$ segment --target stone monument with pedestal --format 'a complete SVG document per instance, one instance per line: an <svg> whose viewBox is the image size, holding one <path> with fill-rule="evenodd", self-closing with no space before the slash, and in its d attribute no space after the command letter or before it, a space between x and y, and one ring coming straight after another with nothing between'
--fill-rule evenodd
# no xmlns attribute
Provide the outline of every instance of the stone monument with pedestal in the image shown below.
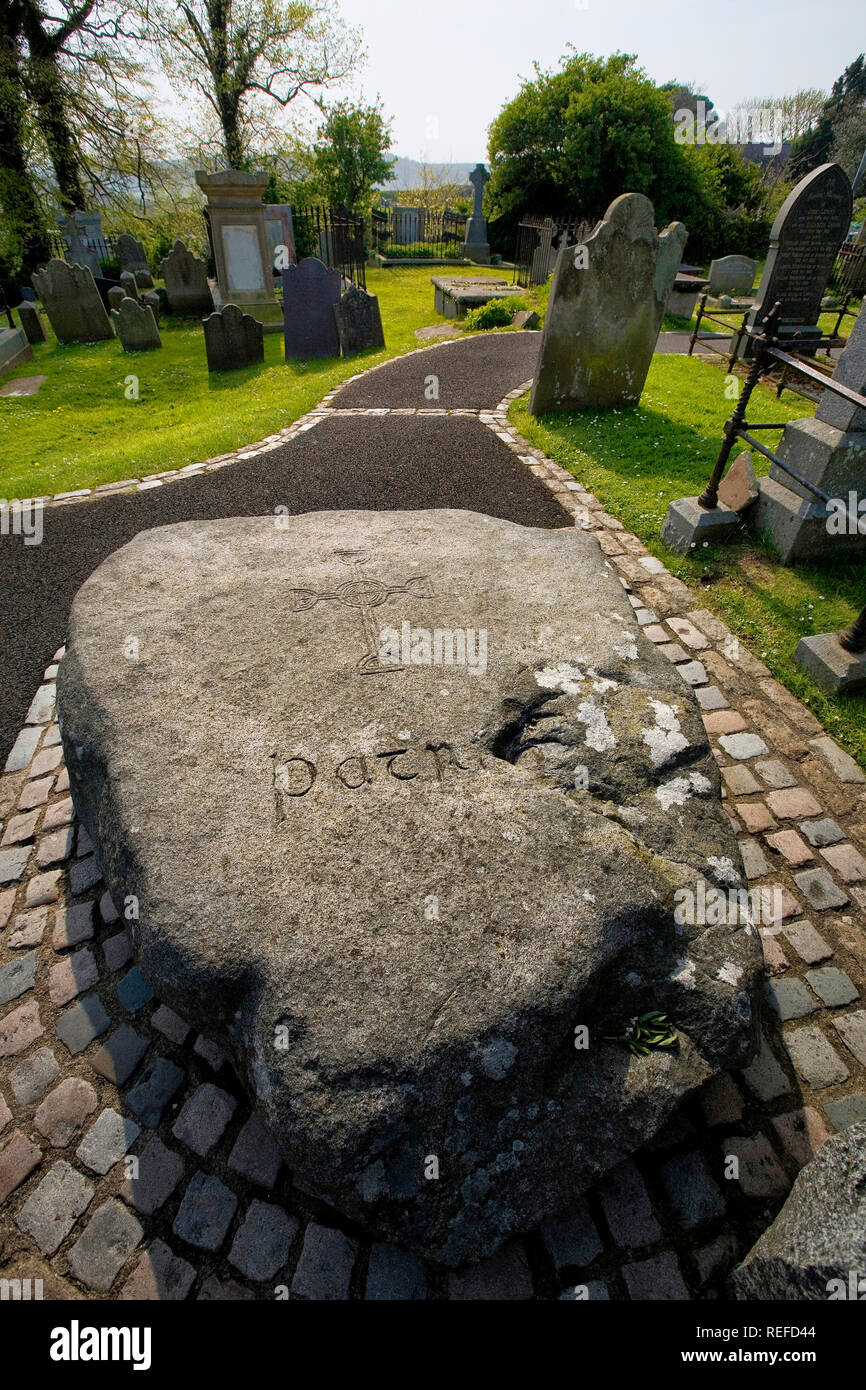
<svg viewBox="0 0 866 1390"><path fill-rule="evenodd" d="M482 212L483 191L490 177L483 165L478 164L469 176L474 192L474 200L473 213L467 221L465 240L461 248L464 256L475 263L490 264L490 248L487 238L487 224Z"/></svg>
<svg viewBox="0 0 866 1390"><path fill-rule="evenodd" d="M265 332L279 332L282 325L282 312L275 295L262 195L268 183L267 174L226 170L217 173L195 172L196 182L207 197L217 278L223 302L237 305L261 323Z"/></svg>

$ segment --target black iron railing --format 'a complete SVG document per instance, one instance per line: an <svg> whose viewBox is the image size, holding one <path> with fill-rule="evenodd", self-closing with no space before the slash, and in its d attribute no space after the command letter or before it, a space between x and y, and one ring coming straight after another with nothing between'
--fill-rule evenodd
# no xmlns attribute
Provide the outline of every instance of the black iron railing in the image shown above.
<svg viewBox="0 0 866 1390"><path fill-rule="evenodd" d="M361 287L366 288L365 222L362 216L342 207L313 206L292 207L292 214L296 255L298 261L311 255L340 271L343 277Z"/></svg>
<svg viewBox="0 0 866 1390"><path fill-rule="evenodd" d="M688 355L692 356L696 342L700 341L710 350L728 359L728 370L731 371L738 355L742 339L746 331L745 327L749 309L727 309L719 308L712 312L707 311L706 306L709 291L705 290L701 295L698 304L695 326L690 337ZM713 331L701 333L701 323L706 320L722 328L731 335L730 346L723 348L716 343L717 335ZM735 322L728 320L740 320Z"/></svg>
<svg viewBox="0 0 866 1390"><path fill-rule="evenodd" d="M739 438L765 457L825 505L834 500L824 490L803 476L775 452L755 438L753 430L783 430L786 422L759 424L747 422L746 414L752 393L759 380L777 364L795 371L827 391L865 409L866 397L824 375L813 363L803 361L786 350L778 336L782 304L777 302L760 324L744 330L752 340L753 354L748 373L734 411L723 427L724 439L706 488L696 501L705 511L718 508L718 493L730 453ZM855 622L838 640L845 649L854 652L866 651L866 607ZM836 345L836 340L818 335L799 334L784 340L787 346L798 345L811 351ZM849 513L857 531L860 517Z"/></svg>
<svg viewBox="0 0 866 1390"><path fill-rule="evenodd" d="M117 242L115 238L103 236L96 237L87 232L80 232L81 237L85 245L96 257L100 263L117 263ZM68 260L68 245L66 236L58 229L54 229L47 232L46 239L51 257Z"/></svg>
<svg viewBox="0 0 866 1390"><path fill-rule="evenodd" d="M388 259L458 260L463 258L462 246L465 241L467 215L448 208L434 210L418 207L397 207L376 207L371 214L371 243L373 251Z"/></svg>
<svg viewBox="0 0 866 1390"><path fill-rule="evenodd" d="M518 225L518 233L515 253L513 282L525 288L545 283L552 271L559 249L565 245L575 245L583 243L594 229L595 223L567 215L541 217L527 216Z"/></svg>

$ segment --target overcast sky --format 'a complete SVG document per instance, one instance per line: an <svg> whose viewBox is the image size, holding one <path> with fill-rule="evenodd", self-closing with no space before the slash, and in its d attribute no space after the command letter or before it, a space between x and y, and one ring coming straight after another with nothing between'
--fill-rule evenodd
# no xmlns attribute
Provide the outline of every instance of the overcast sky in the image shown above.
<svg viewBox="0 0 866 1390"><path fill-rule="evenodd" d="M653 80L693 81L724 113L746 97L778 96L809 86L828 90L839 73L866 48L866 7L863 0L683 0L479 0L435 0L430 4L384 0L339 0L345 20L363 29L369 62L352 90L370 100L380 93L387 115L394 118L394 153L415 159L468 162L486 159L487 127L506 101L517 93L521 77L531 77L533 59L545 67L555 65L569 42L579 50L606 56L619 50L634 53Z"/></svg>

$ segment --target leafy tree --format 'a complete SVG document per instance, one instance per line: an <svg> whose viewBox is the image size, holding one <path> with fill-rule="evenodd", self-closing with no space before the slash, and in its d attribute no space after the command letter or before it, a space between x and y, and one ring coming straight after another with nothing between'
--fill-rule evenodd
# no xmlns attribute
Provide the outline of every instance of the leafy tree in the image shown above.
<svg viewBox="0 0 866 1390"><path fill-rule="evenodd" d="M331 0L138 0L149 26L149 35L164 72L176 90L188 100L191 92L199 97L215 122L220 161L232 168L247 168L258 140L263 107L270 101L285 109L301 94L325 87L346 77L358 64L361 54L359 37L332 11Z"/></svg>
<svg viewBox="0 0 866 1390"><path fill-rule="evenodd" d="M799 179L830 159L837 133L866 104L866 55L860 54L834 83L832 89L814 126L795 142L792 150L789 174L795 179Z"/></svg>
<svg viewBox="0 0 866 1390"><path fill-rule="evenodd" d="M702 109L704 117L708 122L715 119L715 109L714 104L708 96L697 92L693 83L681 83L674 81L670 81L662 85L661 90L668 94L672 112L683 110L688 110L694 118L698 118Z"/></svg>
<svg viewBox="0 0 866 1390"><path fill-rule="evenodd" d="M4 215L0 232L0 273L11 279L21 273L26 279L46 256L46 223L36 182L28 164L28 105L25 92L20 39L22 20L22 0L8 0L0 9L0 148L3 152L0 167L0 206Z"/></svg>
<svg viewBox="0 0 866 1390"><path fill-rule="evenodd" d="M641 191L651 198L662 221L681 211L685 167L680 147L675 144L669 93L656 87L636 64L634 55L616 54L606 59L575 53L562 59L559 71L543 71L536 63L534 80L524 82L518 95L504 107L488 131L491 176L485 196L492 215L515 216L527 210L542 213L569 211L586 218L600 217L613 198L626 191Z"/></svg>
<svg viewBox="0 0 866 1390"><path fill-rule="evenodd" d="M369 106L356 105L349 101L342 101L322 110L326 118L317 130L317 141L313 158L318 189L327 202L360 211L371 203L373 188L393 178L392 168L395 161L384 154L391 146L390 122L384 122L381 104Z"/></svg>

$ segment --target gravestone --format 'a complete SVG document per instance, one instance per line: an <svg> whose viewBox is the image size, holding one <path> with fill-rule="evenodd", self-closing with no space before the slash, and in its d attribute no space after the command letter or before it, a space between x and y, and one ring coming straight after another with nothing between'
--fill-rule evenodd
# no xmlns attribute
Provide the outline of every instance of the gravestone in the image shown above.
<svg viewBox="0 0 866 1390"><path fill-rule="evenodd" d="M378 301L377 297L353 284L341 297L339 302L333 309L338 333L340 346L343 356L349 356L370 348L384 348L385 344Z"/></svg>
<svg viewBox="0 0 866 1390"><path fill-rule="evenodd" d="M557 258L530 405L533 415L552 410L579 410L636 403L642 394L669 294L677 272L688 233L678 221L659 234L654 227L652 202L640 193L627 193L616 199L583 245L562 247Z"/></svg>
<svg viewBox="0 0 866 1390"><path fill-rule="evenodd" d="M142 243L129 233L121 233L117 239L117 258L121 272L128 271L134 275L136 284L140 287L149 289L153 287L153 283L145 252Z"/></svg>
<svg viewBox="0 0 866 1390"><path fill-rule="evenodd" d="M28 343L32 345L47 340L37 305L33 301L25 300L18 307L18 312Z"/></svg>
<svg viewBox="0 0 866 1390"><path fill-rule="evenodd" d="M82 236L87 245L97 248L105 247L105 237L101 220L101 212L89 213L77 210L65 218L61 219L59 225L68 247L77 234Z"/></svg>
<svg viewBox="0 0 866 1390"><path fill-rule="evenodd" d="M754 284L754 279L757 269L757 262L747 257L738 255L729 255L712 261L709 270L709 294L713 296L749 294Z"/></svg>
<svg viewBox="0 0 866 1390"><path fill-rule="evenodd" d="M100 276L95 276L94 282L106 312L109 313L111 307L109 295L112 288L122 288L119 281Z"/></svg>
<svg viewBox="0 0 866 1390"><path fill-rule="evenodd" d="M866 410L824 390L814 416L787 422L776 451L781 459L835 500L847 503L851 492L856 500L866 496ZM860 534L859 526L837 517L818 499L774 462L767 477L759 479L759 498L749 517L758 533L767 536L778 550L783 565L806 559L861 554L866 550L866 534ZM834 382L866 395L866 311L862 307L833 373Z"/></svg>
<svg viewBox="0 0 866 1390"><path fill-rule="evenodd" d="M33 276L33 284L46 313L59 343L98 341L113 338L114 332L91 272L85 267L53 258L44 270L35 272Z"/></svg>
<svg viewBox="0 0 866 1390"><path fill-rule="evenodd" d="M126 292L127 296L135 300L139 300L138 288L135 275L130 271L120 271L119 282Z"/></svg>
<svg viewBox="0 0 866 1390"><path fill-rule="evenodd" d="M574 1199L647 1141L715 1071L749 1061L763 971L758 931L731 909L725 891L744 891L739 845L721 806L719 774L692 691L640 630L621 585L592 537L576 528L533 529L463 510L333 511L176 524L140 533L93 572L74 600L56 697L74 804L98 848L112 899L138 901L132 930L142 973L161 999L228 1052L300 1186L381 1234L451 1266L479 1257ZM636 1056L614 1039L634 1016L654 1008L667 1012L679 1036L672 1050ZM117 660L117 633L137 633L146 662ZM440 1156L439 1179L432 1182L427 1155Z"/></svg>
<svg viewBox="0 0 866 1390"><path fill-rule="evenodd" d="M265 229L269 248L271 270L283 271L287 264L296 262L292 209L290 205L266 204L264 208Z"/></svg>
<svg viewBox="0 0 866 1390"><path fill-rule="evenodd" d="M270 255L265 225L265 206L261 199L269 181L265 173L230 169L212 173L195 171L196 182L207 197L211 236L218 284L223 303L234 303L256 318L267 332L279 332L282 320L280 307L275 297Z"/></svg>
<svg viewBox="0 0 866 1390"><path fill-rule="evenodd" d="M112 310L112 321L124 352L135 352L162 348L162 343L155 319L150 306L142 304L127 296L118 307Z"/></svg>
<svg viewBox="0 0 866 1390"><path fill-rule="evenodd" d="M199 316L213 313L214 303L208 282L205 263L190 252L181 240L176 240L170 253L162 262L162 272L171 312L181 316Z"/></svg>
<svg viewBox="0 0 866 1390"><path fill-rule="evenodd" d="M541 226L537 228L539 239L538 244L531 257L529 280L530 285L545 284L553 268L556 257L556 252L553 247L553 241L557 231L557 226L551 218L546 218Z"/></svg>
<svg viewBox="0 0 866 1390"><path fill-rule="evenodd" d="M80 265L87 268L94 277L101 275L101 267L99 258L95 250L88 245L80 233L76 233L70 242L66 258L68 263Z"/></svg>
<svg viewBox="0 0 866 1390"><path fill-rule="evenodd" d="M316 258L308 257L282 271L285 344L285 360L302 360L339 356L340 342L334 311L340 302L342 280L339 270L327 266Z"/></svg>
<svg viewBox="0 0 866 1390"><path fill-rule="evenodd" d="M228 304L203 320L208 370L233 370L264 361L263 332L262 324L233 304Z"/></svg>
<svg viewBox="0 0 866 1390"><path fill-rule="evenodd" d="M754 326L770 312L777 301L781 303L779 336L786 339L799 332L817 335L821 303L836 256L849 227L853 202L850 182L839 164L827 163L814 170L799 182L782 204L772 227L770 247L756 299L747 319L747 326ZM751 356L751 341L745 338L740 351L742 356Z"/></svg>
<svg viewBox="0 0 866 1390"><path fill-rule="evenodd" d="M425 208L417 207L394 206L392 213L392 239L395 244L410 245L423 240L426 220Z"/></svg>
<svg viewBox="0 0 866 1390"><path fill-rule="evenodd" d="M483 191L489 179L489 175L483 165L478 164L469 176L469 181L472 185L474 194L473 211L466 224L465 242L462 247L463 255L468 259L480 264L490 264L490 249L487 237L487 223L482 211Z"/></svg>
<svg viewBox="0 0 866 1390"><path fill-rule="evenodd" d="M126 288L121 285L115 285L110 288L108 292L108 297L110 308L110 312L119 309L121 303L128 297Z"/></svg>
<svg viewBox="0 0 866 1390"><path fill-rule="evenodd" d="M145 292L141 297L141 302L150 307L157 325L160 321L162 310L162 301L159 293L155 290L151 290Z"/></svg>

